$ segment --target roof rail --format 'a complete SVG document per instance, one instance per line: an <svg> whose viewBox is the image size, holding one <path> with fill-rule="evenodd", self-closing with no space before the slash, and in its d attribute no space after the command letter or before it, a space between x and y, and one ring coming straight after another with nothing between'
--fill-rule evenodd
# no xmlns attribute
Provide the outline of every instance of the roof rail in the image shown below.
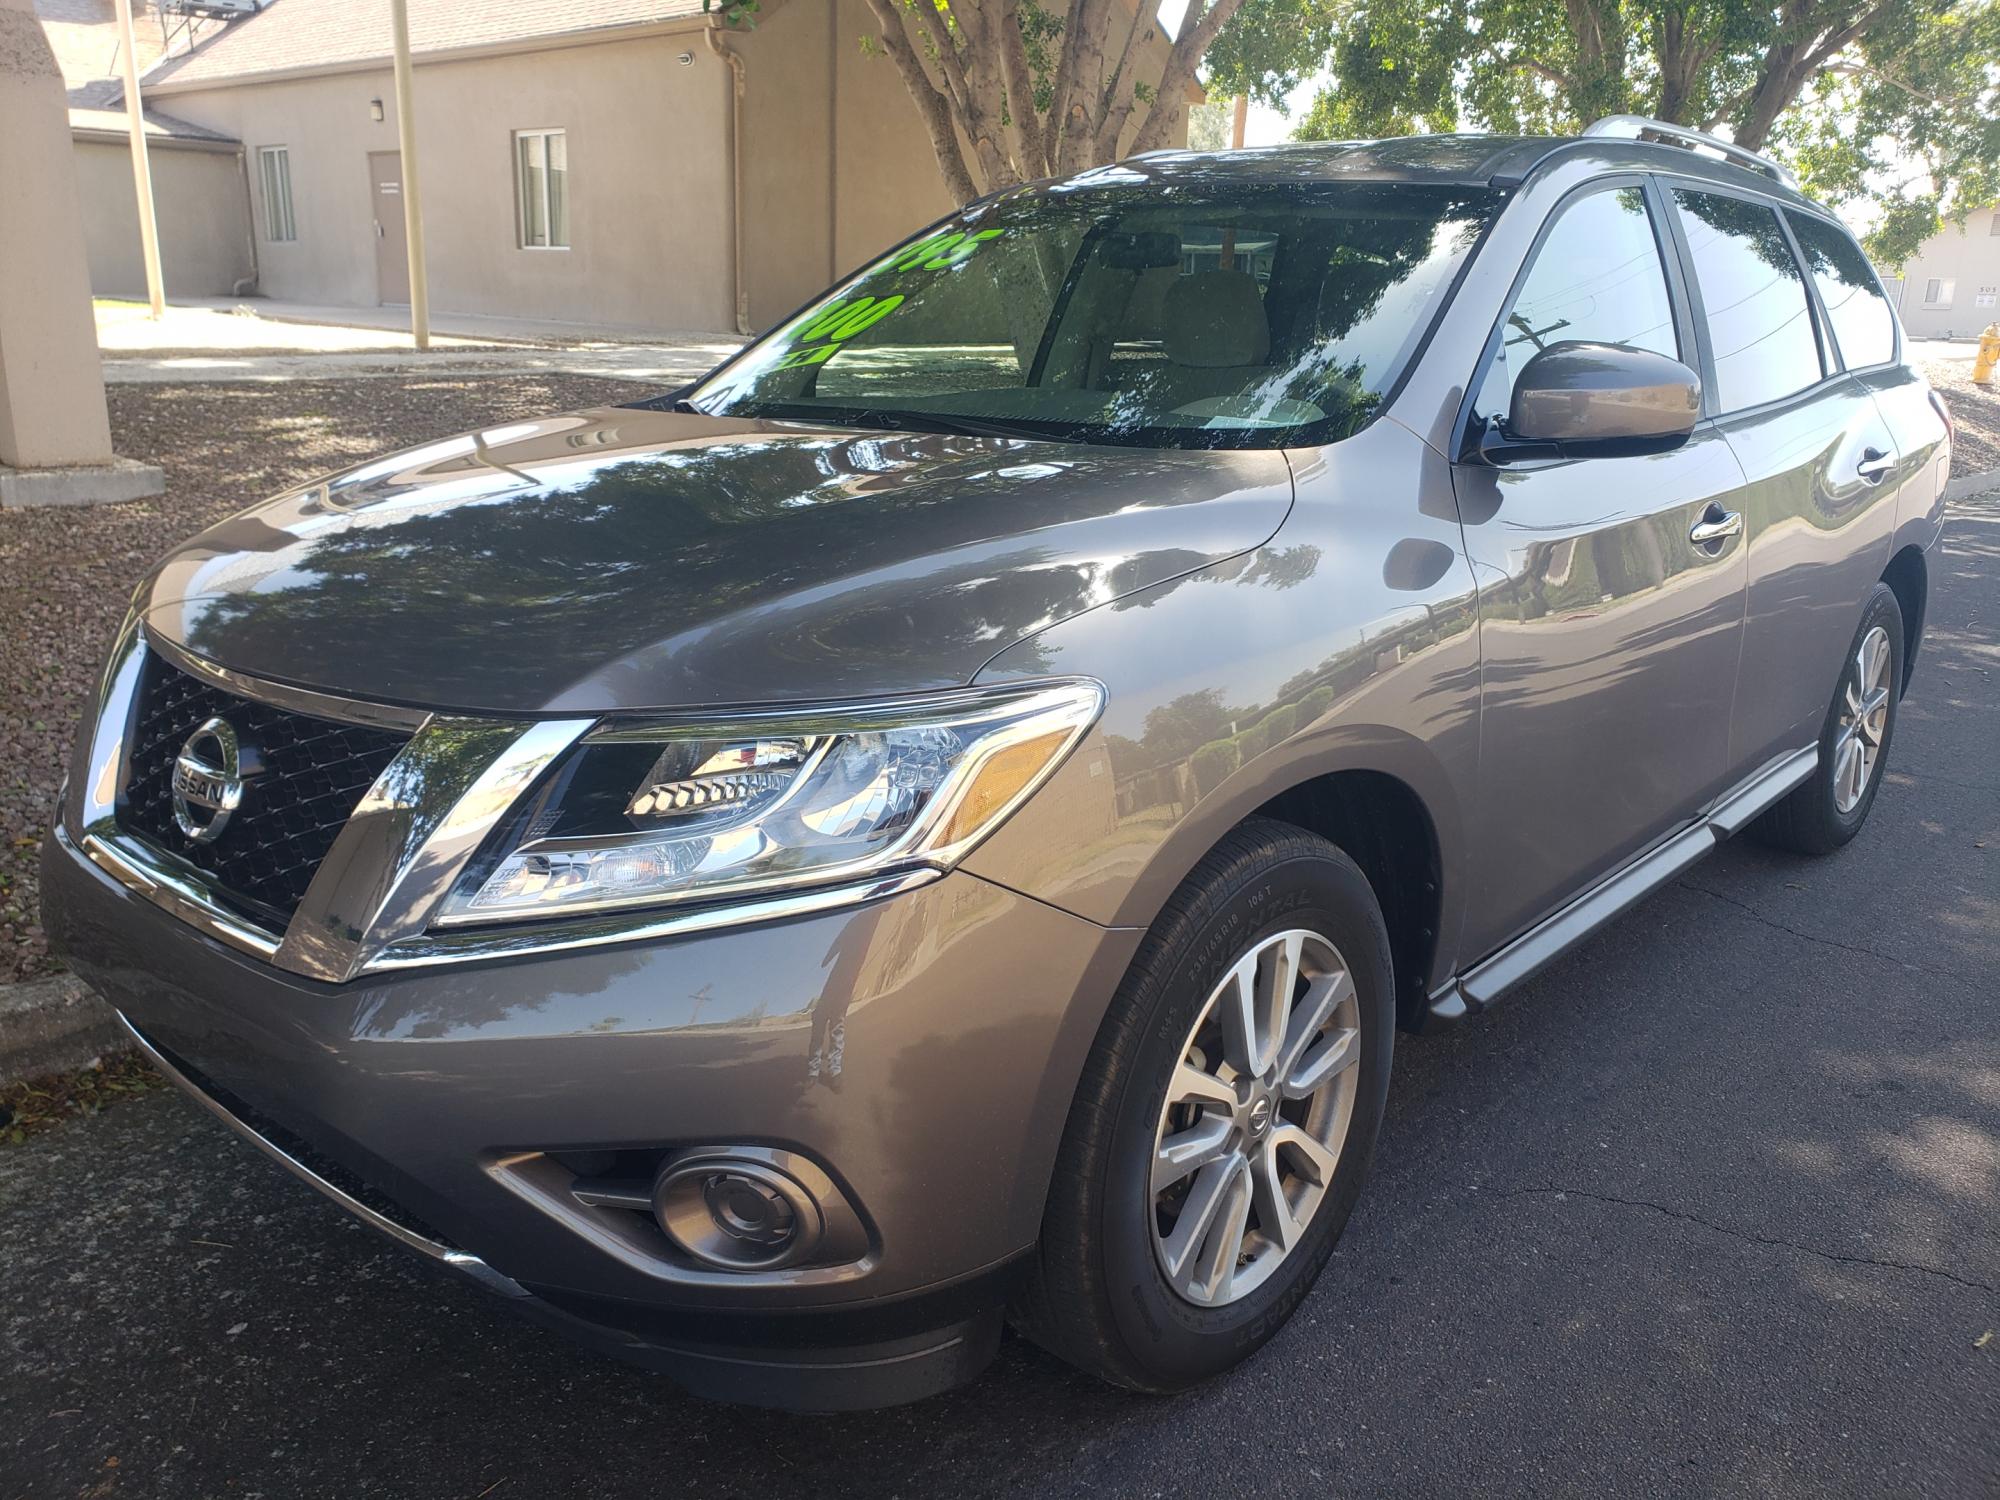
<svg viewBox="0 0 2000 1500"><path fill-rule="evenodd" d="M1584 137L1603 137L1658 142L1700 152L1712 152L1736 164L1768 176L1796 192L1800 186L1792 171L1772 159L1705 132L1688 127L1631 114L1622 114L1601 118L1586 126L1581 133Z"/></svg>

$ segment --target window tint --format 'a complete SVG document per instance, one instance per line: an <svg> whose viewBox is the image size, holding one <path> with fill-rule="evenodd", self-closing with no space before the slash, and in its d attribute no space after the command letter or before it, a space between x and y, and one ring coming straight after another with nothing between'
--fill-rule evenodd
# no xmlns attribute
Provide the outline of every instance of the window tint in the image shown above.
<svg viewBox="0 0 2000 1500"><path fill-rule="evenodd" d="M1847 366L1855 368L1887 363L1894 352L1893 312L1861 250L1843 230L1824 221L1787 212L1786 216L1798 240L1834 332L1835 342Z"/></svg>
<svg viewBox="0 0 2000 1500"><path fill-rule="evenodd" d="M1654 232L1641 189L1628 187L1594 193L1566 207L1546 238L1507 320L1501 350L1482 387L1478 408L1482 415L1504 416L1520 369L1540 350L1558 342L1578 340L1622 345L1680 357L1668 289Z"/></svg>
<svg viewBox="0 0 2000 1500"><path fill-rule="evenodd" d="M1708 193L1675 190L1702 299L1716 368L1718 410L1729 413L1776 400L1815 384L1823 374L1803 277L1773 209L1750 201Z"/></svg>

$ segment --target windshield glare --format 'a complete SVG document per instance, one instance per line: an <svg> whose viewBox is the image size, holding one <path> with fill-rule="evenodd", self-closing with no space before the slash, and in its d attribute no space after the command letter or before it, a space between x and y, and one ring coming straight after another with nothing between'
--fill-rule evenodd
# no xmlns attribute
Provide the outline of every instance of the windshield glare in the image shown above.
<svg viewBox="0 0 2000 1500"><path fill-rule="evenodd" d="M876 261L761 341L694 391L691 404L709 414L1172 447L1264 446L1340 439L1364 426L1415 350L1446 287L1499 201L1490 191L1420 185L1291 185L1215 193L1155 184L1069 192L1059 187L1024 190L964 212Z"/></svg>

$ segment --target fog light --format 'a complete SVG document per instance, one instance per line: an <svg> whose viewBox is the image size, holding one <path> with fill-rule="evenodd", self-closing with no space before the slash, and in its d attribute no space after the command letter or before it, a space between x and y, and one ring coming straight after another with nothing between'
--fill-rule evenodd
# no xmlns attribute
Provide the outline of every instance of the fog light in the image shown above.
<svg viewBox="0 0 2000 1500"><path fill-rule="evenodd" d="M734 1270L770 1270L808 1257L819 1244L825 1228L818 1204L803 1184L770 1164L738 1158L707 1156L670 1162L661 1172L652 1195L655 1218L675 1246L704 1265Z"/></svg>
<svg viewBox="0 0 2000 1500"><path fill-rule="evenodd" d="M776 1248L789 1242L797 1230L797 1217L783 1197L772 1186L737 1173L710 1174L703 1181L703 1194L715 1223L726 1235L758 1246Z"/></svg>

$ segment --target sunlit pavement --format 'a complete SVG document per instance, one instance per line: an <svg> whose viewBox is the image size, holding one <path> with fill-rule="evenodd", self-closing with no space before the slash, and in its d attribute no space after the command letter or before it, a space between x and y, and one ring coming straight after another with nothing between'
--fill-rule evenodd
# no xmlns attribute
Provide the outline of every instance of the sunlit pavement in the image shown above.
<svg viewBox="0 0 2000 1500"><path fill-rule="evenodd" d="M1458 1034L1400 1040L1390 1116L1371 1189L1318 1289L1268 1351L1233 1376L1172 1402L1129 1397L1094 1384L1017 1341L974 1387L905 1410L824 1420L718 1408L569 1349L349 1221L176 1096L154 1096L0 1154L0 1499L77 1495L454 1496L917 1495L1653 1494L1975 1496L2000 1494L2000 714L2000 494L1960 506L1938 565L1929 637L1869 829L1842 855L1803 862L1738 841Z"/></svg>

